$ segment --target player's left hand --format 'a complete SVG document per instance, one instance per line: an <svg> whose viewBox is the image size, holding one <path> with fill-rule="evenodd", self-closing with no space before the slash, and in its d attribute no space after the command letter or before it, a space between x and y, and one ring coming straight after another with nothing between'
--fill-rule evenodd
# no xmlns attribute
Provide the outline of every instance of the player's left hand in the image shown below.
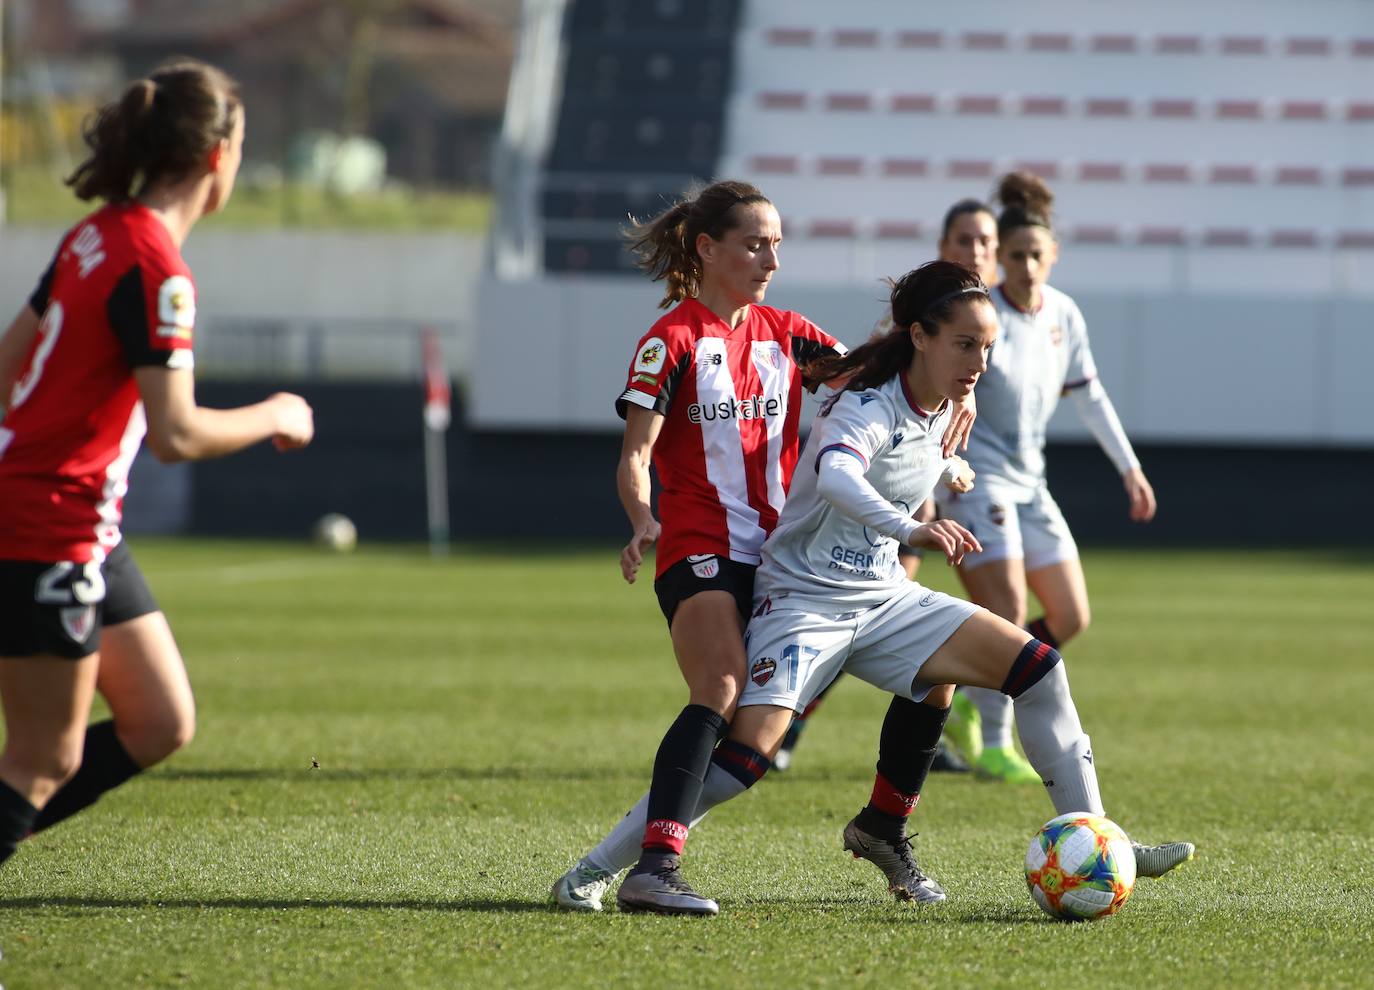
<svg viewBox="0 0 1374 990"><path fill-rule="evenodd" d="M943 477L945 485L951 491L962 494L967 493L973 489L976 475L970 465L963 459L957 456L951 456Z"/></svg>
<svg viewBox="0 0 1374 990"><path fill-rule="evenodd" d="M623 579L631 585L635 582L637 573L643 562L643 555L655 543L661 532L661 525L650 516L641 522L631 540L622 551L620 562Z"/></svg>
<svg viewBox="0 0 1374 990"><path fill-rule="evenodd" d="M1156 513L1157 503L1153 489L1140 468L1134 468L1126 473L1123 477L1124 486L1130 502L1129 517L1133 522L1150 522Z"/></svg>
<svg viewBox="0 0 1374 990"><path fill-rule="evenodd" d="M968 552L981 552L983 548L971 532L953 520L942 519L919 526L912 533L907 545L943 552L946 557L947 563L952 566L957 566Z"/></svg>
<svg viewBox="0 0 1374 990"><path fill-rule="evenodd" d="M943 436L941 445L942 455L947 458L952 456L961 450L967 451L971 430L977 415L976 402L971 392L966 398L958 401L951 401L951 414L950 421Z"/></svg>

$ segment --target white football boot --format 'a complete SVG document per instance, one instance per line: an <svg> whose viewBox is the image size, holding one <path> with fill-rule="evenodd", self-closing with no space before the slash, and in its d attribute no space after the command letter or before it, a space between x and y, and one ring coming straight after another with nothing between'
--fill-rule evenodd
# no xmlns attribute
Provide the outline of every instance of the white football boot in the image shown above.
<svg viewBox="0 0 1374 990"><path fill-rule="evenodd" d="M556 905L562 908L575 911L598 912L603 910L602 899L610 885L618 875L595 867L585 861L579 861L576 865L559 878L552 888L552 896Z"/></svg>
<svg viewBox="0 0 1374 990"><path fill-rule="evenodd" d="M1135 856L1137 877L1158 878L1181 864L1194 858L1195 850L1194 844L1187 842L1174 842L1151 846L1146 846L1132 841L1131 846Z"/></svg>

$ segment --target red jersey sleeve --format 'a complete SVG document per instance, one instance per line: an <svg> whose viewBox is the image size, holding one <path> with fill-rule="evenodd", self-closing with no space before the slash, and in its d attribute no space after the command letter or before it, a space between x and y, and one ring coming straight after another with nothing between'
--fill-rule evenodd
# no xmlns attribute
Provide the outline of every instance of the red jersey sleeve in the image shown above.
<svg viewBox="0 0 1374 990"><path fill-rule="evenodd" d="M842 343L810 321L796 313L790 313L791 321L789 328L791 336L791 350L793 361L803 370L810 362L822 357L845 354L848 350ZM812 392L819 383L803 374L803 384Z"/></svg>
<svg viewBox="0 0 1374 990"><path fill-rule="evenodd" d="M626 388L616 401L616 412L623 419L627 417L628 404L634 404L666 416L682 377L691 366L695 342L685 326L664 326L660 322L640 341L630 365Z"/></svg>
<svg viewBox="0 0 1374 990"><path fill-rule="evenodd" d="M156 257L143 256L116 284L107 303L107 315L131 367L154 366L173 368L193 367L192 346L196 312L195 286L183 265Z"/></svg>

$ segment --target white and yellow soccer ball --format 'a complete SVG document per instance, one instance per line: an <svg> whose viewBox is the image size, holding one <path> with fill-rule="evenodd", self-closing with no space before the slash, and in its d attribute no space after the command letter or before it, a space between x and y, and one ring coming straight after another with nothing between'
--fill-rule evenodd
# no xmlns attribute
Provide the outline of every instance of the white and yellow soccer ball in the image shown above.
<svg viewBox="0 0 1374 990"><path fill-rule="evenodd" d="M1130 841L1122 829L1106 817L1084 813L1060 815L1046 823L1031 840L1025 862L1025 875L1032 898L1050 916L1060 920L1093 920L1117 912L1131 894L1136 877L1135 860Z"/></svg>
<svg viewBox="0 0 1374 990"><path fill-rule="evenodd" d="M353 550L357 543L357 531L353 522L341 513L328 513L320 518L316 523L313 530L314 539L317 544L337 552L347 552Z"/></svg>

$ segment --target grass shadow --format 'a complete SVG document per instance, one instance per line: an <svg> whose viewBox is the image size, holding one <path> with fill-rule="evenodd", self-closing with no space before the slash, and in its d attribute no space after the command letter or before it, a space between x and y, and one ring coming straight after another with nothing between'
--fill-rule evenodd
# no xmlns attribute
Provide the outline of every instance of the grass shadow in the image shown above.
<svg viewBox="0 0 1374 990"><path fill-rule="evenodd" d="M647 781L642 768L588 768L566 769L544 767L428 768L313 768L306 766L266 768L171 768L150 772L145 779L171 781L215 781L298 782L302 780L364 782L381 780L428 781L499 781L506 780L600 782L623 780Z"/></svg>
<svg viewBox="0 0 1374 990"><path fill-rule="evenodd" d="M397 910L451 912L468 911L498 913L539 912L555 910L550 904L526 900L495 900L491 899L445 900L398 899L394 900L321 898L251 898L239 897L217 898L135 898L66 896L38 897L0 898L0 909L88 908L99 909L143 909L158 908L191 909L302 910L346 909L351 910Z"/></svg>

